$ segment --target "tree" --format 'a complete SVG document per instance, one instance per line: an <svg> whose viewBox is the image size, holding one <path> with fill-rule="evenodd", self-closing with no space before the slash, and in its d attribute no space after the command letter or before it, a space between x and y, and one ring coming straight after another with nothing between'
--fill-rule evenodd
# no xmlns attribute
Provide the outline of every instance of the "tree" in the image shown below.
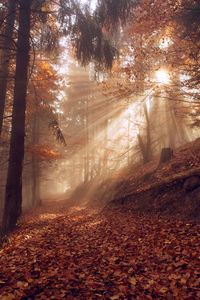
<svg viewBox="0 0 200 300"><path fill-rule="evenodd" d="M4 235L13 229L21 213L22 195L22 176L24 153L25 121L26 103L26 98L28 79L28 70L29 62L30 42L31 20L31 11L32 5L36 6L36 13L39 8L39 13L48 11L48 7L46 7L48 1L43 1L39 2L32 0L19 0L19 21L17 46L16 65L15 79L14 96L12 118L12 127L10 147L8 173L7 178L5 204L2 229ZM77 18L77 22L71 31L77 41L81 39L81 43L76 43L77 49L77 53L82 53L89 58L88 63L91 59L91 52L84 51L87 49L80 46L87 40L87 34L84 40L83 37L84 31L82 31L82 25L88 24L85 17L72 0L72 11L65 5L70 3L66 2L60 1L61 7L60 15L66 15L70 16L75 15ZM104 55L96 56L93 58L108 66L112 61L114 53L108 41L104 41L101 53ZM96 32L89 41L91 44L96 38L99 33L99 29L94 24L95 32ZM58 129L57 123L53 122L53 128ZM94 54L96 50L96 47L92 47L92 53ZM54 42L56 39L50 39L50 43ZM78 58L84 63L85 61L81 59L82 55ZM99 45L102 45L101 40ZM99 35L103 36L102 33Z"/></svg>
<svg viewBox="0 0 200 300"><path fill-rule="evenodd" d="M142 106L144 102L148 101L149 108L148 122L151 126L151 134L150 145L152 148L152 153L156 154L162 144L167 147L176 147L189 140L188 131L193 135L188 123L192 121L188 114L192 112L198 115L197 108L199 96L198 90L199 64L197 57L199 56L199 39L198 35L199 31L199 6L198 1L188 1L180 2L175 0L170 2L152 1L151 2L144 0L136 7L132 9L133 19L127 19L126 26L119 37L119 44L121 44L120 59L117 66L114 66L111 79L106 81L108 87L110 83L111 91L115 89L115 93L121 94L121 99L129 97L136 104L139 98L138 105ZM167 72L170 78L169 82L159 82L160 78L155 77L158 71L163 69ZM146 143L145 140L150 135L143 130L143 134L139 136L139 140L140 148L144 151Z"/></svg>
<svg viewBox="0 0 200 300"><path fill-rule="evenodd" d="M29 60L30 42L29 44L30 30L31 0L21 0L19 3L19 24L18 35L16 63L15 82L14 95L12 125L9 160L6 188L5 205L2 228L3 234L10 232L14 227L21 213L22 193L22 175L24 152L25 123L26 95L28 80L28 70Z"/></svg>
<svg viewBox="0 0 200 300"><path fill-rule="evenodd" d="M143 158L143 162L144 164L148 162L152 159L153 156L152 151L152 144L151 133L152 129L150 125L149 115L147 110L147 106L145 102L143 105L144 111L145 130L145 135L144 133L142 138L142 136L139 132L138 137L138 142L141 152Z"/></svg>
<svg viewBox="0 0 200 300"><path fill-rule="evenodd" d="M9 64L13 42L12 39L13 34L15 17L16 13L16 1L14 0L8 0L8 5L7 14L5 18L5 24L1 40L2 40L2 45L0 71L0 137L1 135L3 122L3 118L5 105L7 82L9 71Z"/></svg>
<svg viewBox="0 0 200 300"><path fill-rule="evenodd" d="M48 165L52 163L55 159L60 157L56 152L58 147L55 143L55 138L59 144L66 146L66 143L63 135L58 123L58 116L55 105L58 103L58 95L61 90L61 78L57 74L55 69L50 62L52 60L40 61L40 56L35 58L35 67L33 71L31 80L29 82L27 98L26 129L26 133L27 137L25 143L26 156L25 158L30 164L25 168L26 176L24 176L24 181L28 176L29 180L28 185L31 186L31 191L27 197L32 197L32 205L36 206L41 203L40 191L41 179L41 174L47 174L44 178L48 178L48 172L46 172ZM45 171L41 172L42 168ZM31 163L30 160L30 154L31 156Z"/></svg>

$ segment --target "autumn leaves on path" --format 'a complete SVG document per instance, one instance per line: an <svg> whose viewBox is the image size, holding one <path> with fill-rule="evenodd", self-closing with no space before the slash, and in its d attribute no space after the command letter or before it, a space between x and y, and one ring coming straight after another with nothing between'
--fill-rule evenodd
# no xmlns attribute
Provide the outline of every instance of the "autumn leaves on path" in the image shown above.
<svg viewBox="0 0 200 300"><path fill-rule="evenodd" d="M200 299L200 253L199 249L200 233L200 226L178 221L169 221L147 216L135 217L131 211L124 212L116 210L100 212L96 210L73 208L69 209L64 204L53 203L44 206L28 214L22 218L18 227L11 235L9 244L4 244L4 248L0 250L0 299L118 299Z"/></svg>

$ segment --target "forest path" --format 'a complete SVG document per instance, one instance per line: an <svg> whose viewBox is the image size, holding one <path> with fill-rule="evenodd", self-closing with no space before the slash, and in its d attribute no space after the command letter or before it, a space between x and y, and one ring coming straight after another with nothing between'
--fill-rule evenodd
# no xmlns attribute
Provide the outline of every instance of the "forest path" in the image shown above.
<svg viewBox="0 0 200 300"><path fill-rule="evenodd" d="M100 211L82 207L71 207L64 201L47 203L23 216L18 227L10 236L10 243L5 245L0 251L0 300L19 299L162 299L200 299L200 253L199 249L200 233L200 225L186 224L180 221L161 219L147 215L135 216L131 211L109 210Z"/></svg>

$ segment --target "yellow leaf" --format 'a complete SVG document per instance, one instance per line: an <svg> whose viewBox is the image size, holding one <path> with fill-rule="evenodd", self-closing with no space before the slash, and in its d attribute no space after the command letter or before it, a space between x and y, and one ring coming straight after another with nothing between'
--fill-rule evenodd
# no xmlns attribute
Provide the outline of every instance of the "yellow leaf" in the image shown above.
<svg viewBox="0 0 200 300"><path fill-rule="evenodd" d="M181 284L186 284L187 280L183 278L181 278Z"/></svg>
<svg viewBox="0 0 200 300"><path fill-rule="evenodd" d="M0 284L5 284L5 281L1 281L0 279Z"/></svg>
<svg viewBox="0 0 200 300"><path fill-rule="evenodd" d="M48 11L48 7L44 6L45 7L41 7L41 11L44 12Z"/></svg>
<svg viewBox="0 0 200 300"><path fill-rule="evenodd" d="M54 74L49 70L47 71L50 76L52 76Z"/></svg>
<svg viewBox="0 0 200 300"><path fill-rule="evenodd" d="M129 282L133 285L137 285L135 284L137 283L135 278L134 277L130 277L132 278L129 278Z"/></svg>

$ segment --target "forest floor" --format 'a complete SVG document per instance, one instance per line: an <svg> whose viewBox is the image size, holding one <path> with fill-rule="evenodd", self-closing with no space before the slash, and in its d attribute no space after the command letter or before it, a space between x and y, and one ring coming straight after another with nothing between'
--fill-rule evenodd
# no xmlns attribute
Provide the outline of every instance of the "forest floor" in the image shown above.
<svg viewBox="0 0 200 300"><path fill-rule="evenodd" d="M133 210L113 209L100 210L81 207L70 207L67 201L50 202L49 201L21 217L19 224L0 251L0 300L21 299L139 299L200 299L200 224L188 223L178 220L165 218L148 214L134 215Z"/></svg>
<svg viewBox="0 0 200 300"><path fill-rule="evenodd" d="M200 185L199 177L200 155L200 139L199 139L176 150L172 159L164 164L158 166L159 158L155 158L152 162L136 169L123 170L118 176L107 182L103 182L91 195L91 200L88 196L88 186L80 186L68 200L47 201L41 206L33 209L22 216L16 228L5 242L0 250L0 300L21 299L137 299L200 299ZM188 189L185 179L173 180L174 176L189 172L197 171L197 184ZM79 205L88 199L88 203L93 204L93 209ZM99 202L102 208L94 208L98 206ZM166 182L166 177L171 180Z"/></svg>

